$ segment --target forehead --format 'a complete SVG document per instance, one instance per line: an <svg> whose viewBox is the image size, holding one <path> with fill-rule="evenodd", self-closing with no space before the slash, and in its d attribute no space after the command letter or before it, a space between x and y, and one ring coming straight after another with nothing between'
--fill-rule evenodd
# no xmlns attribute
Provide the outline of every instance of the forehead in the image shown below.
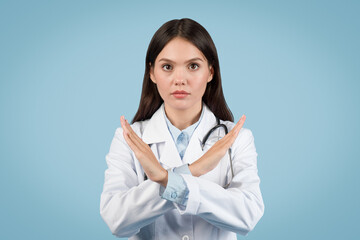
<svg viewBox="0 0 360 240"><path fill-rule="evenodd" d="M194 58L200 58L206 61L206 58L200 50L192 43L184 38L176 37L167 43L157 57L157 61L162 58L166 58L176 62L180 62L188 60Z"/></svg>

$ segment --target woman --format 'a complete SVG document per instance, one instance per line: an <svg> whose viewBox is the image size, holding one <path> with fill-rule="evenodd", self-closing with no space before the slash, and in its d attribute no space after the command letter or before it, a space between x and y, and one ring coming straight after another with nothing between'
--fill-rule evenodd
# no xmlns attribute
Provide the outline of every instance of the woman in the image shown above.
<svg viewBox="0 0 360 240"><path fill-rule="evenodd" d="M215 46L208 32L197 22L186 18L167 22L155 33L148 47L142 93L139 108L130 126L122 115L121 120L121 127L116 130L109 152L106 157L108 168L105 173L105 181L100 206L100 213L114 235L136 239L236 239L236 233L245 235L252 230L263 214L264 206L259 186L260 180L257 173L257 155L251 130L242 128L245 120L244 114L236 124L223 96L218 58ZM210 129L217 125L217 121L226 126L229 131L227 135L224 128L219 127L211 133L204 147L200 144Z"/></svg>

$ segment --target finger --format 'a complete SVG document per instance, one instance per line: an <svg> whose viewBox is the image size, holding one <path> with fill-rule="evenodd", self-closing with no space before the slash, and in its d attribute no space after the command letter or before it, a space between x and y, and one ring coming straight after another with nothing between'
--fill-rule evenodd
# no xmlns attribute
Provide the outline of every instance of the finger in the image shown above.
<svg viewBox="0 0 360 240"><path fill-rule="evenodd" d="M123 128L123 135L130 148L135 152L140 151L139 147L136 141L134 141L134 139L133 135L130 131L131 127L127 124L124 116L121 116L120 120Z"/></svg>
<svg viewBox="0 0 360 240"><path fill-rule="evenodd" d="M247 116L243 115L242 116L236 124L232 130L233 130L232 136L231 137L233 141L235 140L244 124L246 119L246 117Z"/></svg>
<svg viewBox="0 0 360 240"><path fill-rule="evenodd" d="M124 136L129 146L133 151L135 155L140 162L143 167L145 162L143 162L146 158L147 160L151 159L151 155L156 159L152 151L148 145L137 135L128 122L125 118L122 118L123 123L127 131ZM154 161L158 164L159 164L158 161Z"/></svg>
<svg viewBox="0 0 360 240"><path fill-rule="evenodd" d="M124 131L123 133L123 137L124 135L125 140L129 146L135 154L136 155L141 152L141 149L128 132Z"/></svg>
<svg viewBox="0 0 360 240"><path fill-rule="evenodd" d="M127 121L123 115L120 119L121 120L121 124L124 130L124 132L125 132L130 136L133 141L135 141L138 137L136 133L134 132L132 128Z"/></svg>
<svg viewBox="0 0 360 240"><path fill-rule="evenodd" d="M124 136L129 145L129 146L134 152L136 156L139 160L144 156L149 156L149 154L153 154L149 146L134 132L132 128L128 122L125 118L121 118L123 124L126 130L126 136Z"/></svg>
<svg viewBox="0 0 360 240"><path fill-rule="evenodd" d="M124 119L125 123L126 127L127 125L127 129L128 129L132 139L133 139L135 143L142 147L147 147L149 146L145 143L143 141L133 130L132 128L126 119Z"/></svg>
<svg viewBox="0 0 360 240"><path fill-rule="evenodd" d="M232 137L233 136L237 134L237 133L242 127L245 121L246 117L244 114L235 125L230 131L231 132L227 132L229 133L225 135L223 139L225 140Z"/></svg>
<svg viewBox="0 0 360 240"><path fill-rule="evenodd" d="M235 130L235 132L239 132L240 130L243 126L245 122L246 118L245 114L244 116L243 114L242 116L237 123L234 128Z"/></svg>
<svg viewBox="0 0 360 240"><path fill-rule="evenodd" d="M134 135L134 137L138 135L133 131L133 130L129 123L128 122L125 118L125 117L122 116L121 119L121 123L124 128L130 135Z"/></svg>
<svg viewBox="0 0 360 240"><path fill-rule="evenodd" d="M121 116L120 119L121 125L123 129L124 132L128 132L128 131L125 120L124 116Z"/></svg>
<svg viewBox="0 0 360 240"><path fill-rule="evenodd" d="M123 129L123 134L125 139L128 143L129 145L133 145L133 140L129 137L129 133L128 126L126 124L124 116L121 116L120 119L121 125Z"/></svg>
<svg viewBox="0 0 360 240"><path fill-rule="evenodd" d="M240 131L243 126L247 116L243 115L236 124L230 132L223 138L222 137L223 143L226 147L230 147L233 143L237 137Z"/></svg>

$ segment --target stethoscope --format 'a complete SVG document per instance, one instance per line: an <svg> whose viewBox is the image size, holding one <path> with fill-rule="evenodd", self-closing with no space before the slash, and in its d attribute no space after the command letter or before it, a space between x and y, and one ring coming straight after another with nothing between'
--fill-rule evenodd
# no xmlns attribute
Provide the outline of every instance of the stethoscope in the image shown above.
<svg viewBox="0 0 360 240"><path fill-rule="evenodd" d="M218 117L216 117L217 125L210 129L206 135L204 137L201 143L202 150L204 150L204 145L205 147L206 142L211 134L217 129L221 127L224 129L225 133L225 135L228 134L228 129L226 125L224 124L220 124L220 121ZM233 167L232 165L231 152L231 148L228 149L228 150L230 165L232 177L231 179L223 188L227 189L229 186L231 182L234 177Z"/></svg>
<svg viewBox="0 0 360 240"><path fill-rule="evenodd" d="M216 117L217 125L210 129L207 134L206 134L201 142L201 146L203 151L206 143L206 142L211 134L217 129L221 127L224 129L225 133L225 135L228 134L228 129L226 125L224 124L220 124L220 121L218 117ZM231 182L234 177L233 167L232 163L231 154L231 148L228 149L228 150L230 165L232 177L231 179L223 188L227 189L229 186ZM144 180L147 180L147 176L144 172ZM220 137L219 138L220 140Z"/></svg>

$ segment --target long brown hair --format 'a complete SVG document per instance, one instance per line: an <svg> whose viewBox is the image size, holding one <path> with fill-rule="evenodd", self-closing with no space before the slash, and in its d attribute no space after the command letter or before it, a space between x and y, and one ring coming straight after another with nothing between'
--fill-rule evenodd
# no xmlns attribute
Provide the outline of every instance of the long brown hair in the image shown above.
<svg viewBox="0 0 360 240"><path fill-rule="evenodd" d="M151 118L152 116L161 105L163 101L158 92L156 84L151 81L150 76L150 69L154 66L156 58L168 42L177 37L181 37L187 40L196 46L205 56L209 64L214 70L213 79L208 83L204 94L202 98L203 102L208 106L215 116L223 120L234 121L233 115L226 102L223 94L218 56L215 45L206 29L194 20L187 18L170 20L164 24L157 30L152 38L148 48L145 63L145 72L143 82L142 92L138 110L133 119L132 122L141 121Z"/></svg>

